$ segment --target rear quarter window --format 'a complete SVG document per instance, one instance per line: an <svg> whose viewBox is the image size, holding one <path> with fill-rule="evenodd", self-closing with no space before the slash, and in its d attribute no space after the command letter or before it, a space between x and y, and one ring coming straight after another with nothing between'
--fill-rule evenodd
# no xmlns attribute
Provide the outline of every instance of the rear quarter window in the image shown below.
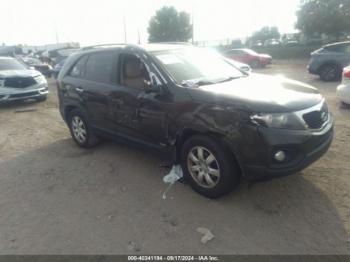
<svg viewBox="0 0 350 262"><path fill-rule="evenodd" d="M87 56L84 56L78 60L72 68L69 75L73 77L77 77L79 78L83 77L86 63L87 59Z"/></svg>

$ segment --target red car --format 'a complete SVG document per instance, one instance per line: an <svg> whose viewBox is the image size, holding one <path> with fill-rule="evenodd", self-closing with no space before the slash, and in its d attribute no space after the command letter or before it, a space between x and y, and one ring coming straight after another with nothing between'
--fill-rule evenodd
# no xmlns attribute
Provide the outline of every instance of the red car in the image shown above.
<svg viewBox="0 0 350 262"><path fill-rule="evenodd" d="M250 49L232 49L224 52L224 56L243 63L248 64L253 68L264 67L272 62L272 57L266 54L259 54L254 51Z"/></svg>

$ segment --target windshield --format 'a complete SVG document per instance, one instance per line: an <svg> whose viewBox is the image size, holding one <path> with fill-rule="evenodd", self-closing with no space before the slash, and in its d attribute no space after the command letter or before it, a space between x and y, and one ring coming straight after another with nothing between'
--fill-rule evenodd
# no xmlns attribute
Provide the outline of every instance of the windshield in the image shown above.
<svg viewBox="0 0 350 262"><path fill-rule="evenodd" d="M183 85L190 82L194 84L202 83L203 84L208 84L223 81L226 79L231 79L245 76L244 74L232 65L225 61L224 58L214 51L190 47L181 49L163 51L155 52L153 53L175 80L178 83Z"/></svg>
<svg viewBox="0 0 350 262"><path fill-rule="evenodd" d="M254 51L250 49L245 49L243 50L249 54L253 55L257 55L258 54Z"/></svg>
<svg viewBox="0 0 350 262"><path fill-rule="evenodd" d="M27 69L23 64L18 61L14 59L0 59L0 70L22 70Z"/></svg>

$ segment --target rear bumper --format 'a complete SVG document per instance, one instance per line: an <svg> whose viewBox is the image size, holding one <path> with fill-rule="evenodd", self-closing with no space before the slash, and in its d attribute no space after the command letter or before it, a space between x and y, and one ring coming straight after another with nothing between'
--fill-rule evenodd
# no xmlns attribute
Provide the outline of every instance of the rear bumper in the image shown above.
<svg viewBox="0 0 350 262"><path fill-rule="evenodd" d="M44 87L40 88L31 90L21 91L3 94L0 93L0 103L5 102L15 101L20 100L33 99L45 96L47 96L49 92L47 87Z"/></svg>
<svg viewBox="0 0 350 262"><path fill-rule="evenodd" d="M331 119L327 125L323 129L316 132L286 130L282 132L280 131L274 133L267 130L262 131L262 137L267 147L266 150L266 157L265 162L268 164L254 165L243 165L243 171L246 178L250 180L261 180L275 178L297 173L304 169L325 154L331 145L333 138L333 120ZM289 159L284 162L286 163L278 163L273 158L274 154L279 150L283 150L287 155Z"/></svg>
<svg viewBox="0 0 350 262"><path fill-rule="evenodd" d="M272 64L272 58L261 58L260 61L261 65L264 66Z"/></svg>

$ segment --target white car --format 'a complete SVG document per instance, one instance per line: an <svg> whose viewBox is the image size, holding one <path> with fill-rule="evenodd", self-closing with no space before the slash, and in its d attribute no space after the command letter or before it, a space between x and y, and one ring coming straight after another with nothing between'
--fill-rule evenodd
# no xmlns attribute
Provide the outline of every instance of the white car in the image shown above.
<svg viewBox="0 0 350 262"><path fill-rule="evenodd" d="M341 101L346 104L349 105L350 105L350 66L343 68L343 73L342 82L337 88L337 95L340 100Z"/></svg>
<svg viewBox="0 0 350 262"><path fill-rule="evenodd" d="M48 94L48 84L45 77L39 72L35 70L32 70L24 64L20 62L14 58L10 57L0 57L0 103L3 102L16 100L35 99L39 101L42 101L46 99Z"/></svg>

